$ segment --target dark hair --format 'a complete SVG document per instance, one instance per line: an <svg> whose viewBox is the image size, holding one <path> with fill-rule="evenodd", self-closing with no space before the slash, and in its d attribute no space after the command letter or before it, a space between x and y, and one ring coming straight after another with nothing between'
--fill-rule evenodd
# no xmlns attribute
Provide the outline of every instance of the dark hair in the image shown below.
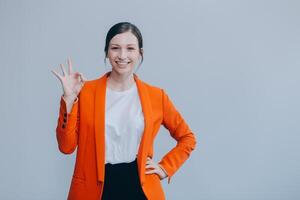
<svg viewBox="0 0 300 200"><path fill-rule="evenodd" d="M112 38L116 35L121 33L130 32L134 35L135 35L138 41L138 43L139 51L142 57L141 63L138 65L140 66L143 61L143 53L141 50L142 47L143 49L143 41L141 33L139 29L133 24L129 22L121 22L112 26L109 30L106 36L106 41L104 50L105 54L105 58L104 61L106 64L106 56L107 58L109 44Z"/></svg>

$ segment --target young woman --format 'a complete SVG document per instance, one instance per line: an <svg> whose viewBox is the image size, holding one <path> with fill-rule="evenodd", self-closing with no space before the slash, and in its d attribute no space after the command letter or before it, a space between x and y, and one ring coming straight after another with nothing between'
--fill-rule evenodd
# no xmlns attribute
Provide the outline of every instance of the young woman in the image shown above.
<svg viewBox="0 0 300 200"><path fill-rule="evenodd" d="M112 67L111 71L107 72L96 80L87 81L81 73L73 71L71 60L68 58L68 72L61 63L62 75L52 69L52 71L62 83L63 91L60 101L60 108L56 131L59 150L65 154L71 154L77 148L76 161L68 196L68 200L117 200L121 199L140 200L162 200L166 198L160 181L167 177L169 184L172 175L177 171L188 158L196 145L196 140L195 136L164 90L158 87L153 86L141 80L134 72L135 66L143 62L143 42L141 33L135 25L127 22L121 22L111 27L106 36L105 53L105 59L109 59ZM164 156L159 163L153 162L153 143L161 125L168 129L172 137L177 141L177 145Z"/></svg>

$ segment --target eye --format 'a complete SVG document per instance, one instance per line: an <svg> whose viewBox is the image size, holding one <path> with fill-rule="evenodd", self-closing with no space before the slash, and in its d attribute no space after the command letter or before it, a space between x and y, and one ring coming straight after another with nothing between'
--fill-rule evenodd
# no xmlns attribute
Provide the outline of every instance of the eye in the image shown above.
<svg viewBox="0 0 300 200"><path fill-rule="evenodd" d="M127 49L131 50L135 50L135 48L131 47Z"/></svg>
<svg viewBox="0 0 300 200"><path fill-rule="evenodd" d="M110 49L119 49L117 47L113 47Z"/></svg>

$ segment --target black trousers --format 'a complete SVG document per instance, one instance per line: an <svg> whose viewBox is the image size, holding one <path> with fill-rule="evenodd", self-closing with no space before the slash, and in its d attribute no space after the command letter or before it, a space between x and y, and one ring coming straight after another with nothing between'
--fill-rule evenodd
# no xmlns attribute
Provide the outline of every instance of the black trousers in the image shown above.
<svg viewBox="0 0 300 200"><path fill-rule="evenodd" d="M137 161L137 157L135 160L129 163L121 163L113 164L109 163L105 164L105 176L102 200L117 200L121 199L136 200L147 200L147 199L141 187L138 174Z"/></svg>

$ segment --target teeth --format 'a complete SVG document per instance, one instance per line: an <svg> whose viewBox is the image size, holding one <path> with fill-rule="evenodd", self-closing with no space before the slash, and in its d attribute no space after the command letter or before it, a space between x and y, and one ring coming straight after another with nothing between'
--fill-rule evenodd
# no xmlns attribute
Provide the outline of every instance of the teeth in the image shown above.
<svg viewBox="0 0 300 200"><path fill-rule="evenodd" d="M130 62L117 62L117 64L128 64Z"/></svg>

